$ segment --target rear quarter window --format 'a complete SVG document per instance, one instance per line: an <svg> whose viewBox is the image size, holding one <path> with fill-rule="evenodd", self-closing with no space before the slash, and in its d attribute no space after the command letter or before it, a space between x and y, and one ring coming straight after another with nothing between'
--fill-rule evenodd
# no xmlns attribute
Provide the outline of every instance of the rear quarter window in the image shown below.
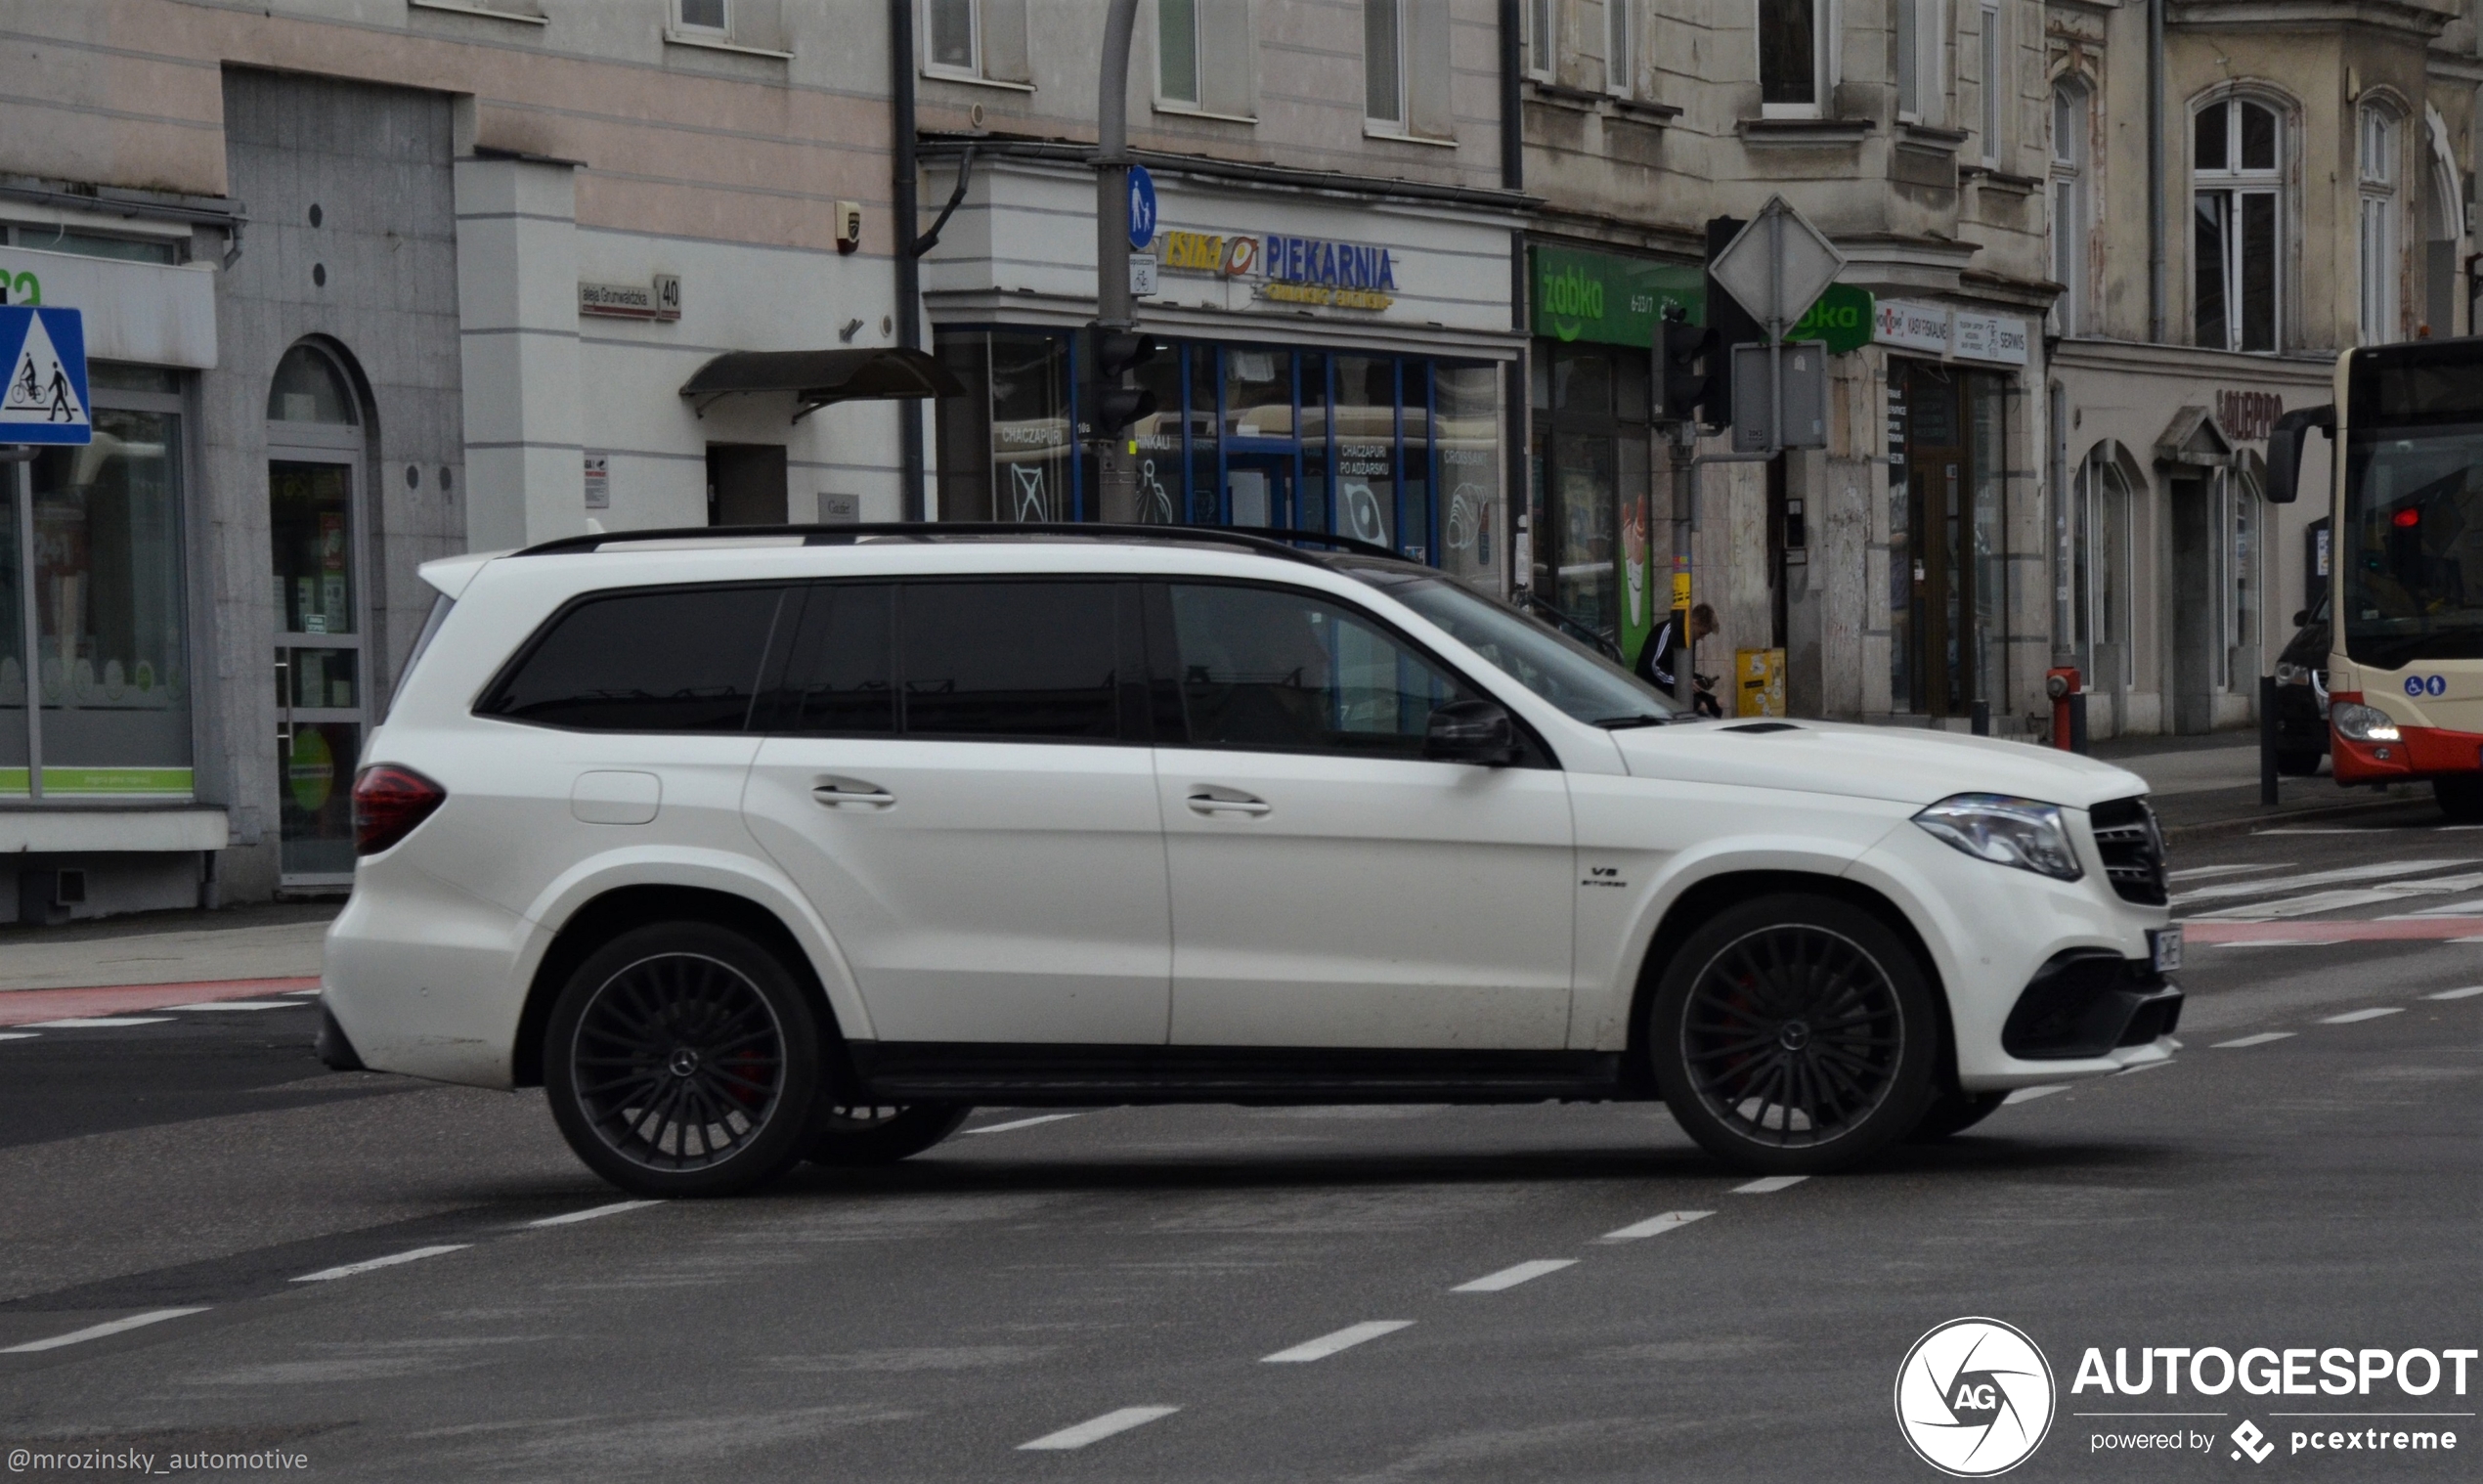
<svg viewBox="0 0 2483 1484"><path fill-rule="evenodd" d="M476 714L516 721L580 730L638 732L740 732L748 721L784 588L774 585L645 589L591 595L575 601L548 620L485 693Z"/></svg>

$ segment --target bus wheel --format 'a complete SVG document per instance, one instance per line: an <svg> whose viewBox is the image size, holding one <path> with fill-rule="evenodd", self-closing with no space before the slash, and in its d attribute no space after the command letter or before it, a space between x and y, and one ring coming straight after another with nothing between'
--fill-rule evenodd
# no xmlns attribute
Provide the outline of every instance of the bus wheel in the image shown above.
<svg viewBox="0 0 2483 1484"><path fill-rule="evenodd" d="M2483 823L2483 773L2436 777L2433 782L2435 796L2446 818L2452 823Z"/></svg>

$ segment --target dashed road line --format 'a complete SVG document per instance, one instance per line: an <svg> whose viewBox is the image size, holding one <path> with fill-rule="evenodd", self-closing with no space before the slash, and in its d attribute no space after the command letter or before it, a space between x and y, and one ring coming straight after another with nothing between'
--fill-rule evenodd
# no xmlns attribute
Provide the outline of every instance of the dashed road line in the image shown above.
<svg viewBox="0 0 2483 1484"><path fill-rule="evenodd" d="M2457 1000L2483 995L2483 984L2478 984L2437 992L2425 995L2425 999L2437 1001Z"/></svg>
<svg viewBox="0 0 2483 1484"><path fill-rule="evenodd" d="M2297 1032L2286 1031L2269 1031L2244 1036L2235 1039L2212 1044L2211 1049L2237 1049L2259 1046L2294 1036Z"/></svg>
<svg viewBox="0 0 2483 1484"><path fill-rule="evenodd" d="M71 1018L26 1024L29 1029L72 1029L124 1027L168 1023L171 1017L97 1017Z"/></svg>
<svg viewBox="0 0 2483 1484"><path fill-rule="evenodd" d="M2212 877L2254 873L2272 870L2289 869L2291 862L2255 864L2224 864L2194 867L2166 872L2167 881L2185 882Z"/></svg>
<svg viewBox="0 0 2483 1484"><path fill-rule="evenodd" d="M526 1229L552 1227L587 1221L663 1203L656 1200L632 1200L532 1220L522 1224Z"/></svg>
<svg viewBox="0 0 2483 1484"><path fill-rule="evenodd" d="M2324 1025L2342 1025L2363 1022L2402 1013L2402 1007L2374 1007L2324 1018L2317 1023Z"/></svg>
<svg viewBox="0 0 2483 1484"><path fill-rule="evenodd" d="M2340 938L2266 938L2224 941L2207 945L2223 948L2270 948L2323 946L2334 945L2345 940Z"/></svg>
<svg viewBox="0 0 2483 1484"><path fill-rule="evenodd" d="M104 1337L158 1323L205 1311L206 1305L166 1309L140 1314L53 1336L0 1349L0 1354L36 1353Z"/></svg>
<svg viewBox="0 0 2483 1484"><path fill-rule="evenodd" d="M1756 1179L1734 1188L1732 1194L1760 1195L1776 1193L1790 1188L1811 1178L1807 1175L1777 1175Z"/></svg>
<svg viewBox="0 0 2483 1484"><path fill-rule="evenodd" d="M472 1244L466 1243L426 1246L331 1268L294 1278L290 1282L299 1283L333 1281L387 1267L464 1249Z"/></svg>
<svg viewBox="0 0 2483 1484"><path fill-rule="evenodd" d="M2004 1106L2016 1105L2069 1090L2069 1084L2044 1084L2012 1090L2003 1100Z"/></svg>
<svg viewBox="0 0 2483 1484"><path fill-rule="evenodd" d="M1263 1357L1261 1363L1306 1363L1323 1359L1371 1340L1411 1327L1415 1321L1391 1320L1363 1322Z"/></svg>
<svg viewBox="0 0 2483 1484"><path fill-rule="evenodd" d="M968 1134L978 1135L1009 1131L1073 1118L1082 1115L1074 1113L1047 1114L1027 1117L963 1131Z"/></svg>
<svg viewBox="0 0 2483 1484"><path fill-rule="evenodd" d="M257 1011L283 1008L299 1008L287 1000L235 1000L185 1004L161 1007L168 1011L185 1012Z"/></svg>
<svg viewBox="0 0 2483 1484"><path fill-rule="evenodd" d="M1680 1210L1666 1212L1605 1234L1598 1240L1607 1244L1639 1240L1662 1235L1716 1213L1703 1210Z"/></svg>
<svg viewBox="0 0 2483 1484"><path fill-rule="evenodd" d="M1106 1438L1164 1418L1182 1410L1177 1406L1155 1405L1125 1407L1020 1445L1018 1451L1060 1451L1079 1449Z"/></svg>
<svg viewBox="0 0 2483 1484"><path fill-rule="evenodd" d="M0 1031L0 1040L40 1038L38 1033L27 1031Z"/></svg>
<svg viewBox="0 0 2483 1484"><path fill-rule="evenodd" d="M1460 1293L1501 1291L1578 1264L1578 1259L1538 1259L1523 1262L1455 1287L1449 1291Z"/></svg>

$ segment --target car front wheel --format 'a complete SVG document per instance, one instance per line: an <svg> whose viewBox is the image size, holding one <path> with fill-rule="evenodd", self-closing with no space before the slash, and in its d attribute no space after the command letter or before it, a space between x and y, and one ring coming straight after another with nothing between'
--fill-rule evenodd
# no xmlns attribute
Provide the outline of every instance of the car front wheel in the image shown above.
<svg viewBox="0 0 2483 1484"><path fill-rule="evenodd" d="M1720 913L1691 935L1668 965L1653 999L1645 1039L1657 1080L1677 1120L1708 1152L1739 1167L1763 1173L1812 1174L1843 1167L1888 1147L1919 1126L1933 1098L1940 1035L1926 976L1912 947L1871 914L1836 898L1785 893L1744 901Z"/></svg>
<svg viewBox="0 0 2483 1484"><path fill-rule="evenodd" d="M747 1191L777 1177L809 1151L824 1111L820 1026L795 975L773 952L731 929L704 922L651 924L621 935L586 958L564 987L549 1017L544 1061L546 1091L557 1125L579 1157L611 1183L635 1196L658 1198L719 1196Z"/></svg>
<svg viewBox="0 0 2483 1484"><path fill-rule="evenodd" d="M806 1157L815 1163L833 1167L860 1167L894 1163L929 1149L954 1133L972 1112L971 1105L928 1104L898 1107L835 1107L829 1111L820 1134Z"/></svg>

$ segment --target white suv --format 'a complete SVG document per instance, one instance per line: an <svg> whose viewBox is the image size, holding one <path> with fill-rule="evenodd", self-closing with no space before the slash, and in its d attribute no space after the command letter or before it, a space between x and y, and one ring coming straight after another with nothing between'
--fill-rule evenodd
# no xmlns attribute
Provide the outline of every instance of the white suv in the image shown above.
<svg viewBox="0 0 2483 1484"><path fill-rule="evenodd" d="M1747 1170L1808 1173L1969 1125L2019 1086L2101 1075L2170 1056L2179 1002L2158 836L2135 775L2080 757L1941 733L1808 722L1698 720L1596 654L1425 567L1209 529L847 527L766 536L599 537L432 563L421 574L442 595L354 789L361 858L353 896L327 938L323 1051L330 1062L497 1088L540 1083L577 1155L624 1190L662 1197L746 1190L806 1157L838 1164L901 1158L944 1138L972 1106L1659 1099L1708 1151Z"/></svg>

